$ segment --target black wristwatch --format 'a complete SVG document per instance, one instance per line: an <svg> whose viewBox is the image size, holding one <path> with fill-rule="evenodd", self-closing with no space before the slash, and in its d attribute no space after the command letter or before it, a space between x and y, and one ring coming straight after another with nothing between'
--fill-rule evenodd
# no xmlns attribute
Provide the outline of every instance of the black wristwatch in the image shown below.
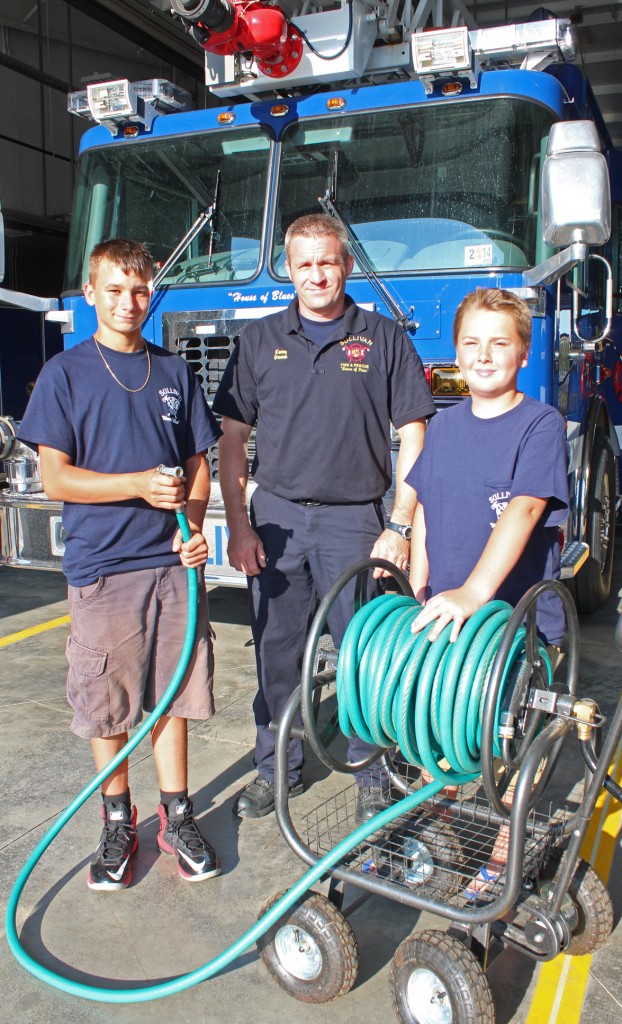
<svg viewBox="0 0 622 1024"><path fill-rule="evenodd" d="M410 540L412 535L412 529L410 525L399 524L390 520L387 524L387 528L394 531L398 533L406 540Z"/></svg>

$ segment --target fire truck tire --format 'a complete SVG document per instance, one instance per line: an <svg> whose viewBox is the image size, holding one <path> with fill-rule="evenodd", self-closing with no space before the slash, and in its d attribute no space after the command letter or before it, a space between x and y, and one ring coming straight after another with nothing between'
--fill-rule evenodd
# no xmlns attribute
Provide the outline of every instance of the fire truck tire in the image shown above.
<svg viewBox="0 0 622 1024"><path fill-rule="evenodd" d="M392 960L389 981L394 1009L401 1024L494 1024L496 1018L491 989L483 969L473 953L458 939L436 930L428 930L409 937L400 944Z"/></svg>
<svg viewBox="0 0 622 1024"><path fill-rule="evenodd" d="M616 487L615 480L615 462L610 442L604 430L597 430L593 453L587 503L587 526L586 539L590 549L589 558L569 586L579 613L585 615L593 613L608 599L611 587L614 548Z"/></svg>

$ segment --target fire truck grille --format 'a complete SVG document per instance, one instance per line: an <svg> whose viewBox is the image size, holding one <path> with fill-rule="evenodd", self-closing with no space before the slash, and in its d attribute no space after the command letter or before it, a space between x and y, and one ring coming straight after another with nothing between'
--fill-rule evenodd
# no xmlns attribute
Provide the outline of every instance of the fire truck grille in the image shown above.
<svg viewBox="0 0 622 1024"><path fill-rule="evenodd" d="M250 321L237 318L234 310L229 314L216 311L188 311L163 314L162 323L163 346L167 350L181 355L192 367L200 381L201 387L210 408L230 357L238 341L241 330ZM218 448L213 448L208 454L211 476L214 481L219 479ZM248 441L249 470L255 456L255 436L253 431Z"/></svg>

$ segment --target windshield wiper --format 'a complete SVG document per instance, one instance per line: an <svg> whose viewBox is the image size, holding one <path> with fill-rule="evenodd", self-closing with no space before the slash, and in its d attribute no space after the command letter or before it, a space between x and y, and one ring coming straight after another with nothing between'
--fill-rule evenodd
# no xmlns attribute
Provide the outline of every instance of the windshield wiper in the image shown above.
<svg viewBox="0 0 622 1024"><path fill-rule="evenodd" d="M154 279L153 284L154 291L165 277L172 266L191 243L209 223L211 229L208 256L208 267L211 267L216 214L218 209L220 170L217 170L216 181L213 200L209 207L200 213L186 234L180 241L158 272Z"/></svg>
<svg viewBox="0 0 622 1024"><path fill-rule="evenodd" d="M216 180L213 199L210 209L212 210L212 216L210 226L210 234L208 248L208 256L207 269L211 270L212 266L213 244L215 235L219 196L220 174L220 168L216 175Z"/></svg>
<svg viewBox="0 0 622 1024"><path fill-rule="evenodd" d="M374 269L364 249L349 225L344 220L334 205L334 186L336 182L336 167L334 162L331 171L331 181L323 197L318 197L318 201L324 212L332 216L342 224L348 235L351 250L361 270L371 285L386 304L395 320L404 330L414 334L419 326L417 322L413 321L400 307Z"/></svg>

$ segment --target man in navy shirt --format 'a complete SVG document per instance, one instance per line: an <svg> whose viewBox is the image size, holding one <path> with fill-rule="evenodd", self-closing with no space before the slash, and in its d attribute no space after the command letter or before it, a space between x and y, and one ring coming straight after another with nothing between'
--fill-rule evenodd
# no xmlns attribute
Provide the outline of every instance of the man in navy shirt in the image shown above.
<svg viewBox="0 0 622 1024"><path fill-rule="evenodd" d="M202 527L209 494L209 471L204 452L217 441L220 431L205 402L193 371L183 359L148 344L140 334L152 295L153 259L143 244L118 239L98 244L91 254L85 297L98 316L94 336L50 360L39 376L20 429L20 437L38 446L43 486L50 499L64 501L63 522L66 534L63 568L67 577L72 631L66 648L69 665L67 692L74 713L71 728L79 736L90 739L98 772L104 769L127 742L128 730L140 722L144 710L151 712L171 680L185 635L188 567L199 570L200 579L208 553ZM151 732L161 795L158 844L161 851L175 856L180 877L193 882L220 874L217 855L197 829L188 792L187 751L187 718L209 718L213 713L213 656L205 587L199 586L197 637L188 669L171 704ZM88 887L103 891L120 889L131 882L131 861L137 848L136 809L130 802L127 758L102 784L104 829L89 868ZM193 535L183 544L174 511L184 507ZM158 472L160 466L183 466L181 480Z"/></svg>
<svg viewBox="0 0 622 1024"><path fill-rule="evenodd" d="M422 447L426 419L435 412L420 360L404 331L389 319L358 307L345 293L346 280L354 266L347 235L341 223L322 213L301 217L290 226L285 237L286 266L298 297L285 311L255 321L243 331L212 405L223 416L220 455L220 480L227 513L230 563L248 577L259 686L254 706L257 730L255 761L258 773L238 798L234 810L242 817L260 817L274 810L274 734L268 729L299 682L301 660L314 606L346 567L369 555L386 559L404 571L408 566L410 532L416 500L403 477ZM384 805L386 780L371 770L359 772L358 820L370 817ZM353 611L354 581L334 604L327 622L337 648ZM400 434L395 503L387 527L382 500L391 483L391 422ZM289 794L302 792L303 743L292 738L289 748ZM248 471L247 444L252 427L256 426L255 489L249 518L246 502ZM357 737L348 745L351 764L365 760L374 749Z"/></svg>

